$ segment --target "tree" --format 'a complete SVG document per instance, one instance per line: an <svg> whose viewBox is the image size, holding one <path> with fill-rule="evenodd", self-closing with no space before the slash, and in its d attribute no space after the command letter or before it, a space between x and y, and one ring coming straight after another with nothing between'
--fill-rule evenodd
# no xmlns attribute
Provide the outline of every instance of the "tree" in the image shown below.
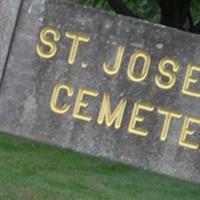
<svg viewBox="0 0 200 200"><path fill-rule="evenodd" d="M132 11L127 7L125 3L124 3L120 0L107 0L110 6L116 13L121 14L127 16L139 18L132 12L134 11Z"/></svg>
<svg viewBox="0 0 200 200"><path fill-rule="evenodd" d="M200 22L195 26L193 25L193 21L190 9L191 7L191 1L193 0L157 0L159 7L160 5L161 11L161 20L160 22L161 24L176 28L183 30L200 34ZM122 0L107 0L109 4L114 11L119 14L125 15L127 16L139 18L134 12L135 11L130 10Z"/></svg>
<svg viewBox="0 0 200 200"><path fill-rule="evenodd" d="M177 28L179 29L191 31L193 27L193 23L192 21L191 14L190 10L191 0L159 0L159 4L161 9L161 24Z"/></svg>

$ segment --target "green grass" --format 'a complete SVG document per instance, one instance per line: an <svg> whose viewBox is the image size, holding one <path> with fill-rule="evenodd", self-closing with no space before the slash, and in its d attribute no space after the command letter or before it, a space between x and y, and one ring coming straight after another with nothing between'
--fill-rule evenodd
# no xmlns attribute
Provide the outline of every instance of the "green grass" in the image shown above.
<svg viewBox="0 0 200 200"><path fill-rule="evenodd" d="M136 168L109 161L80 154L67 150L56 148L51 146L12 136L2 133L0 133L0 190L0 199L5 200L92 200L177 200L199 200L200 194L200 185L194 184L168 177L160 175Z"/></svg>

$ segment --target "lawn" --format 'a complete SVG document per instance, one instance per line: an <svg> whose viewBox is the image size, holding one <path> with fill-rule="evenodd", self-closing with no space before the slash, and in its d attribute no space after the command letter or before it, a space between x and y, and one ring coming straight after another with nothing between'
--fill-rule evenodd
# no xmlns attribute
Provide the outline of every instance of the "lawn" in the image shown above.
<svg viewBox="0 0 200 200"><path fill-rule="evenodd" d="M0 184L0 199L5 200L130 200L188 200L199 200L200 194L200 185L187 182L165 176L160 175L136 168L113 162L84 155L67 150L61 149L54 147L29 140L15 137L4 133L0 133Z"/></svg>

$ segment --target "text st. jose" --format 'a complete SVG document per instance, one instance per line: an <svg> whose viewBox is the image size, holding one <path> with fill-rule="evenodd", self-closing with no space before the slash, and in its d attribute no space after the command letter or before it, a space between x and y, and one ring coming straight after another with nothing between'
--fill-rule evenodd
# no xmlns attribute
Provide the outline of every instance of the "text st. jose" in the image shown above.
<svg viewBox="0 0 200 200"><path fill-rule="evenodd" d="M148 103L135 102L129 120L127 131L130 133L145 137L149 134L148 129L140 128L138 124L144 121L145 119L140 113L141 111L150 112L157 112L157 114L164 117L162 129L160 132L160 140L165 142L169 133L170 124L171 124L173 120L182 120L183 122L179 134L178 145L195 150L199 148L200 144L197 142L190 140L189 136L197 132L191 128L191 124L196 124L200 125L200 116L182 115L181 113L165 108L155 106ZM99 125L104 123L109 127L114 125L115 129L119 129L122 123L123 117L127 104L127 100L124 98L120 100L113 110L111 109L110 96L106 91L103 96L96 121ZM145 81L149 73L151 62L151 57L146 51L138 50L131 55L127 69L127 78L134 83ZM179 71L180 68L178 62L174 59L167 57L163 57L158 64L158 73L155 75L154 82L158 88L165 90L169 90L173 88L176 83L176 75ZM40 40L36 47L36 52L39 57L46 59L52 59L56 54L59 47L58 43L61 37L59 30L56 28L47 26L42 29L40 33ZM89 88L81 87L77 93L76 99L72 113L73 117L88 122L94 120L92 114L87 112L87 108L90 104L86 101L86 97L90 96L92 98L98 98L99 94L98 90L94 88ZM185 95L200 99L200 80L194 76L200 72L200 64L190 64L187 67L182 87L180 92ZM61 114L66 113L72 105L66 103L60 107L58 104L58 98L61 91L65 91L67 96L70 98L74 95L74 87L69 83L58 83L53 89L50 102L50 109L56 113ZM79 46L82 43L88 43L90 39L89 35L73 32L66 32L65 37L69 38L72 43L67 62L72 65L75 61ZM112 67L105 62L101 65L103 70L107 75L113 76L119 73L125 51L125 46L119 45L116 51L116 57ZM141 67L140 73L134 71L138 59L142 59L143 63Z"/></svg>

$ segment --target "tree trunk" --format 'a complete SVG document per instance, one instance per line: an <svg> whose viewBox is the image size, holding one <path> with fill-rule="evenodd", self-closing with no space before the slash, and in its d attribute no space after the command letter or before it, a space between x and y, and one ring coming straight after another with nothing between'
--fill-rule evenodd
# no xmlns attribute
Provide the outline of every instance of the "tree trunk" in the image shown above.
<svg viewBox="0 0 200 200"><path fill-rule="evenodd" d="M124 4L121 0L107 0L110 6L116 13L121 14L127 16L134 17L138 17L126 6L125 2Z"/></svg>
<svg viewBox="0 0 200 200"><path fill-rule="evenodd" d="M191 0L159 0L159 4L161 8L161 24L173 27L180 29L187 29L187 28L183 26L186 24L187 20L189 21L190 25L191 26L192 26L191 22L190 13L190 8Z"/></svg>

